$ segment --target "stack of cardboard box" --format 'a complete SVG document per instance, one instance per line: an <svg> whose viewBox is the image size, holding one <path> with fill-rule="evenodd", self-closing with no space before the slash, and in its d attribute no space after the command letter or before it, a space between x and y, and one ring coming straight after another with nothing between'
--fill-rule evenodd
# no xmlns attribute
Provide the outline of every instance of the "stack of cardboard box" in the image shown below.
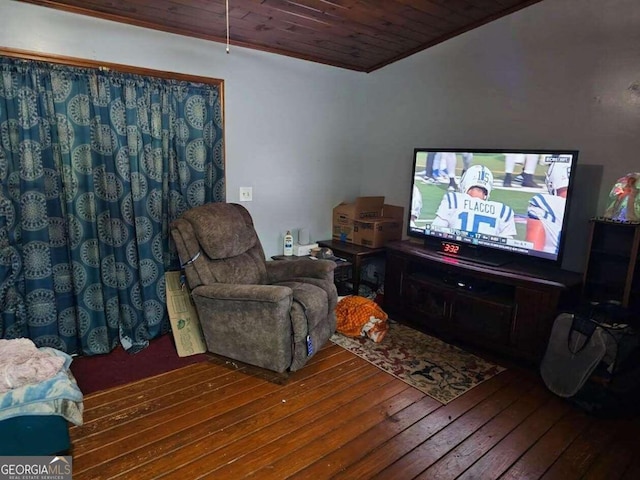
<svg viewBox="0 0 640 480"><path fill-rule="evenodd" d="M371 197L359 197L352 203L342 203L333 208L333 232L332 236L334 240L342 241L372 248L382 247L386 242L401 239L404 216L404 207L384 204L385 196L373 196Z"/></svg>

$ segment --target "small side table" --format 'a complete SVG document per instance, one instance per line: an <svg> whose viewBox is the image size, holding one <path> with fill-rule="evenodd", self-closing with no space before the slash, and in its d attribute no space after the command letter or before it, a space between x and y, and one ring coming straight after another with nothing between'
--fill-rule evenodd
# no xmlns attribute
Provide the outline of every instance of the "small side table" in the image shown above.
<svg viewBox="0 0 640 480"><path fill-rule="evenodd" d="M353 292L357 295L359 291L360 281L360 272L363 259L370 257L374 257L385 256L386 252L385 247L372 248L356 245L335 240L324 240L317 242L320 247L330 248L336 256L347 259L352 265L352 274Z"/></svg>

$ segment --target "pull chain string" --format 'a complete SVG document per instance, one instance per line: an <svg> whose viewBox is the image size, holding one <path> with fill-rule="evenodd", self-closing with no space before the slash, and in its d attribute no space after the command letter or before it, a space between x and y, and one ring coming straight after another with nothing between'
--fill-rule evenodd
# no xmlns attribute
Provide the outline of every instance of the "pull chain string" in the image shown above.
<svg viewBox="0 0 640 480"><path fill-rule="evenodd" d="M230 45L229 26L229 0L225 0L226 8L226 53L229 54L230 52L229 43Z"/></svg>

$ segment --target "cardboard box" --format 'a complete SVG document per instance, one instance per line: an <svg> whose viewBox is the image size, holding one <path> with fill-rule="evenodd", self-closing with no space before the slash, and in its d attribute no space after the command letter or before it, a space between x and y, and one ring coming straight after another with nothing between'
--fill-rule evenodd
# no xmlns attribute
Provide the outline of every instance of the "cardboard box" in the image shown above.
<svg viewBox="0 0 640 480"><path fill-rule="evenodd" d="M375 197L358 197L355 202L349 203L344 202L333 208L333 220L332 239L352 243L354 242L354 221L360 219L381 217L385 197L381 196Z"/></svg>
<svg viewBox="0 0 640 480"><path fill-rule="evenodd" d="M350 220L350 223L346 225L333 225L332 236L333 239L342 242L353 243L354 238L353 237L353 220Z"/></svg>
<svg viewBox="0 0 640 480"><path fill-rule="evenodd" d="M385 204L383 195L378 197L359 197L354 203L342 203L333 209L333 239L341 241L374 248L383 246L386 242L401 239L404 216L404 207Z"/></svg>
<svg viewBox="0 0 640 480"><path fill-rule="evenodd" d="M364 220L358 220L354 221L354 244L374 248L383 247L388 241L399 240L402 238L402 232L404 217L404 208L399 206L387 205L385 204L383 208L383 216Z"/></svg>
<svg viewBox="0 0 640 480"><path fill-rule="evenodd" d="M165 276L166 284L167 307L173 335L179 357L183 357L206 352L206 345L196 310L189 293L188 287L181 282L182 272L166 272Z"/></svg>

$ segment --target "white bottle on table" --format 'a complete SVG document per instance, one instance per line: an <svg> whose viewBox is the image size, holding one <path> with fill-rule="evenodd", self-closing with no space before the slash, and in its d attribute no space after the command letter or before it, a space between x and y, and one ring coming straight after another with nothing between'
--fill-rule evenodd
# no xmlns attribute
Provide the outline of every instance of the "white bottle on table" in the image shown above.
<svg viewBox="0 0 640 480"><path fill-rule="evenodd" d="M290 231L286 231L288 232L284 235L284 246L283 250L284 256L292 256L293 254L293 236L292 236Z"/></svg>

